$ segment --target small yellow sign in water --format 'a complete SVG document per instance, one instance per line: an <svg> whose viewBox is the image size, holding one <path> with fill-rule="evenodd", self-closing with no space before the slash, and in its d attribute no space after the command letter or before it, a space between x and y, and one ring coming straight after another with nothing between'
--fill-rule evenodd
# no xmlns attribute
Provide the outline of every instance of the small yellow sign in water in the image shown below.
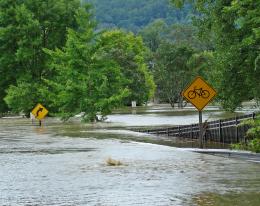
<svg viewBox="0 0 260 206"><path fill-rule="evenodd" d="M35 118L39 119L37 120L42 120L48 113L48 111L44 106L39 103L38 103L34 109L33 109L31 113L35 116Z"/></svg>

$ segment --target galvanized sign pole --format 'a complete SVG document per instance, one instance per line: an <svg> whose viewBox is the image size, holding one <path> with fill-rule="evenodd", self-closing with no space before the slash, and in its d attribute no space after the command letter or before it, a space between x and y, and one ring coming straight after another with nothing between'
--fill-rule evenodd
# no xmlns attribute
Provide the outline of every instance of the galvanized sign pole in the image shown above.
<svg viewBox="0 0 260 206"><path fill-rule="evenodd" d="M203 148L204 143L203 140L203 130L202 115L202 111L199 111L199 147L202 148Z"/></svg>

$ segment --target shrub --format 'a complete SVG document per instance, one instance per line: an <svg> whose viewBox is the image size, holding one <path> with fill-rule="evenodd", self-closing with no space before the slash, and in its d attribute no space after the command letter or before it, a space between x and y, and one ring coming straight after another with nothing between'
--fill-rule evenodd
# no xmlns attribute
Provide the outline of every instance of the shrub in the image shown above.
<svg viewBox="0 0 260 206"><path fill-rule="evenodd" d="M231 145L232 150L233 149L237 149L248 150L258 153L260 153L260 115L259 115L254 119L248 120L241 123L241 125L245 125L245 124L250 126L250 129L247 131L246 136L246 137L248 141L245 143L240 143Z"/></svg>

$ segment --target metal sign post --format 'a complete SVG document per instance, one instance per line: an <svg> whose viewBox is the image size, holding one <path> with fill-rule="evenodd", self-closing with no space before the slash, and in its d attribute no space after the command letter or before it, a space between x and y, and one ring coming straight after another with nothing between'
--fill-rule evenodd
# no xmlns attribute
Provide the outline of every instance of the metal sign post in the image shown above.
<svg viewBox="0 0 260 206"><path fill-rule="evenodd" d="M200 129L199 134L199 147L202 148L203 148L204 143L203 140L203 131L202 116L202 111L199 111L199 131Z"/></svg>
<svg viewBox="0 0 260 206"><path fill-rule="evenodd" d="M200 148L203 148L203 135L204 131L203 130L202 115L202 111L205 106L215 97L217 93L202 77L199 76L194 79L194 80L182 93L182 94L186 99L188 101L194 105L197 109L199 112L199 129L200 127L199 136L199 140Z"/></svg>

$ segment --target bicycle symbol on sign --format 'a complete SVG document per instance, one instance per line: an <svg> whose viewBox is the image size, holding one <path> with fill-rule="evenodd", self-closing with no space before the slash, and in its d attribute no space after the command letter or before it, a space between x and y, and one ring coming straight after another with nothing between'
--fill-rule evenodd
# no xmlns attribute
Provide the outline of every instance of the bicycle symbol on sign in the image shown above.
<svg viewBox="0 0 260 206"><path fill-rule="evenodd" d="M198 95L198 97L202 97L202 98L206 99L210 96L210 92L207 90L203 90L202 88L198 89L197 90L195 86L194 89L195 90L190 90L188 93L188 97L191 99L195 99Z"/></svg>

